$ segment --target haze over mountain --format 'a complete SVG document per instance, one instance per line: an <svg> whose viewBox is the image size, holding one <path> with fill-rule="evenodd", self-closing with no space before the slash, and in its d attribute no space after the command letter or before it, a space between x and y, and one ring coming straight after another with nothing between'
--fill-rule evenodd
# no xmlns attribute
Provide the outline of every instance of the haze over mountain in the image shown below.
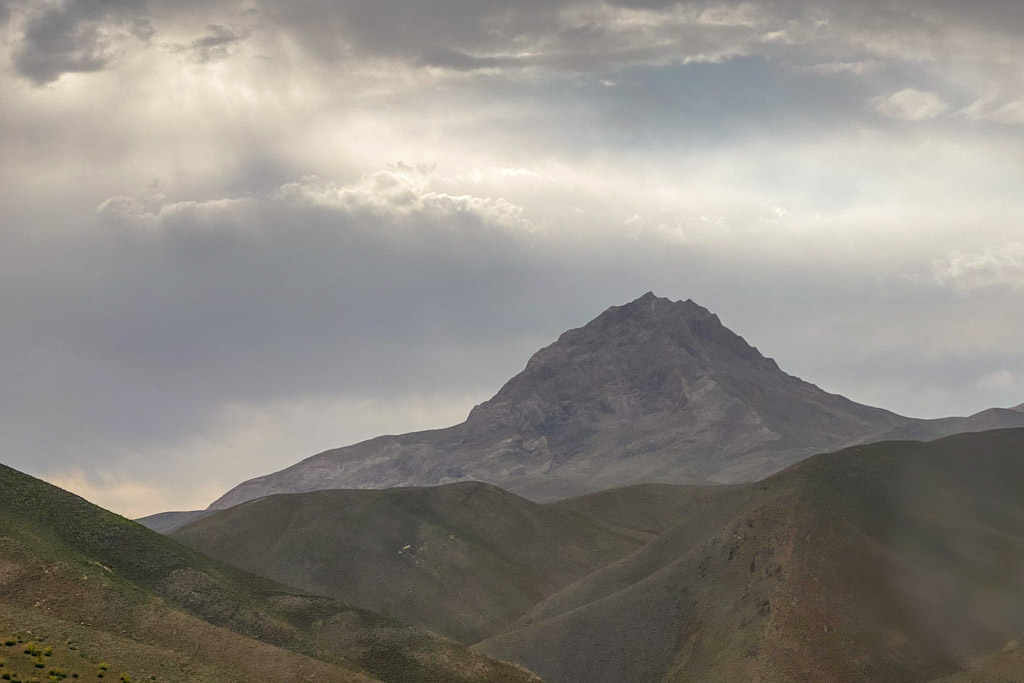
<svg viewBox="0 0 1024 683"><path fill-rule="evenodd" d="M1024 660L1017 650L1024 628L1024 429L955 435L931 442L881 442L816 456L762 482L714 489L672 487L633 487L555 504L566 509L604 510L604 521L671 527L643 549L571 585L539 604L511 630L479 644L480 651L523 663L552 683L657 683L759 681L766 683L918 683L950 675L949 681L1019 681L1024 674ZM629 502L645 510L636 518Z"/></svg>
<svg viewBox="0 0 1024 683"><path fill-rule="evenodd" d="M430 488L405 488L381 490L332 490L270 496L217 512L174 533L173 538L233 565L314 592L377 611L470 644L506 629L535 604L566 585L640 548L652 534L614 528L575 512L539 505L482 482L462 482Z"/></svg>
<svg viewBox="0 0 1024 683"><path fill-rule="evenodd" d="M380 488L435 485L468 479L484 481L535 500L548 500L635 483L743 482L759 479L816 453L886 438L928 439L960 432L1024 425L1024 414L1018 410L989 410L968 418L918 420L850 401L790 375L722 324L718 317L692 301L673 302L648 293L627 305L612 307L582 328L571 330L532 357L524 370L505 384L493 398L475 407L464 423L449 428L374 439L318 454L279 472L244 482L213 503L210 508L225 508L265 495L333 488Z"/></svg>
<svg viewBox="0 0 1024 683"><path fill-rule="evenodd" d="M296 681L466 683L539 683L539 679L518 667L489 659L438 635L232 568L48 484L0 465L0 635L6 641L18 633L26 641L45 641L73 665L94 672L103 662L111 665L110 679L125 671L136 680L188 683L235 683Z"/></svg>

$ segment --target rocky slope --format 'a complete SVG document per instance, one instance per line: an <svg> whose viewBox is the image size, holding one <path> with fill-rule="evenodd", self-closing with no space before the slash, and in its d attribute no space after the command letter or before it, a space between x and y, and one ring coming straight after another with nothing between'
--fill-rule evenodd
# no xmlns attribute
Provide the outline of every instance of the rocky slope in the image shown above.
<svg viewBox="0 0 1024 683"><path fill-rule="evenodd" d="M484 481L535 500L547 500L641 482L689 483L710 482L724 483L756 480L816 453L885 438L927 439L959 432L1024 425L1024 413L1014 410L987 411L972 418L915 420L853 402L789 375L721 323L718 317L692 301L674 302L648 294L626 305L610 308L586 326L569 331L531 358L524 371L509 381L492 399L474 408L465 423L445 429L379 438L318 454L284 470L240 484L210 506L223 509L264 495L334 488L379 488L433 485L469 479Z"/></svg>

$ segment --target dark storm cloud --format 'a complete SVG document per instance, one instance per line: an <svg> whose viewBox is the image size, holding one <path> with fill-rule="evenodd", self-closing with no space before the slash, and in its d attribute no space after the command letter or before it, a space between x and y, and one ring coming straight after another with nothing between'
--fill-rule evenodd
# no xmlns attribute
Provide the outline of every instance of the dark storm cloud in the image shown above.
<svg viewBox="0 0 1024 683"><path fill-rule="evenodd" d="M319 55L333 58L361 53L403 58L413 63L446 66L456 69L547 66L571 69L602 69L675 59L703 58L716 59L733 54L793 54L800 45L813 45L814 51L836 53L898 49L901 38L941 40L951 32L971 27L1020 36L1024 11L1020 2L982 1L967 17L958 3L915 0L898 4L883 0L853 3L834 0L766 0L754 3L737 0L701 0L694 2L632 0L604 3L539 2L531 0L510 3L449 0L427 4L395 0L371 3L307 1L280 10L268 5L263 11L277 17ZM876 38L888 38L892 45L877 45Z"/></svg>
<svg viewBox="0 0 1024 683"><path fill-rule="evenodd" d="M196 38L188 46L175 46L176 50L187 50L191 52L194 60L200 63L206 63L226 58L237 45L243 42L250 36L250 31L222 24L211 24L206 27L206 33Z"/></svg>
<svg viewBox="0 0 1024 683"><path fill-rule="evenodd" d="M405 0L381 0L377 2L313 0L305 0L281 6L273 3L264 5L263 11L284 26L298 33L317 54L327 57L346 55L345 46L351 46L361 52L418 59L427 55L448 50L472 53L482 49L504 49L518 41L546 33L553 24L558 10L565 3L542 0L521 0L512 4L496 0L446 0L431 3L409 2Z"/></svg>
<svg viewBox="0 0 1024 683"><path fill-rule="evenodd" d="M45 84L57 80L63 73L90 72L102 70L115 58L120 43L127 36L144 42L153 36L153 28L145 16L145 3L141 0L64 0L60 3L30 8L22 34L13 54L13 61L18 73L37 84Z"/></svg>

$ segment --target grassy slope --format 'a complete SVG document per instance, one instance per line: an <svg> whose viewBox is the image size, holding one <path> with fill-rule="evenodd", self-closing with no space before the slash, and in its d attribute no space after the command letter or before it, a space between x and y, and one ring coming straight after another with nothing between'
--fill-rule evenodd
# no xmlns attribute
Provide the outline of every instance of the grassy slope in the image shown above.
<svg viewBox="0 0 1024 683"><path fill-rule="evenodd" d="M552 507L580 513L614 527L632 529L648 533L660 534L673 528L683 522L694 518L744 487L729 485L684 485L651 483L628 486L584 495L546 504Z"/></svg>
<svg viewBox="0 0 1024 683"><path fill-rule="evenodd" d="M142 673L162 681L288 681L297 680L366 681L512 682L538 680L520 669L484 658L457 644L417 628L403 626L372 613L298 591L230 567L43 482L0 465L0 634L31 631L60 649L72 642L82 662L108 661L114 671L128 671L137 681Z"/></svg>
<svg viewBox="0 0 1024 683"><path fill-rule="evenodd" d="M480 644L482 651L523 662L554 683L714 681L925 681L953 673L1024 632L1024 430L1001 430L986 433L958 435L929 443L891 441L818 456L758 484L734 488L712 498L698 496L694 514L637 553L575 583L534 608L515 629ZM645 526L694 504L694 489L683 488L679 505L651 504L640 520ZM632 492L642 502L644 489Z"/></svg>
<svg viewBox="0 0 1024 683"><path fill-rule="evenodd" d="M575 512L541 506L487 484L466 482L437 487L378 490L329 490L267 497L225 510L186 526L173 537L235 566L422 625L470 644L501 630L550 593L639 548L650 535L614 529Z"/></svg>

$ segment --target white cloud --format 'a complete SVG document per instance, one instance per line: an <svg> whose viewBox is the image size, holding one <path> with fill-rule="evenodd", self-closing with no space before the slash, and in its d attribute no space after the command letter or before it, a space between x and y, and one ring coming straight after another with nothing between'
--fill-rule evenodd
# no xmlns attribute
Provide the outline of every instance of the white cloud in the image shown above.
<svg viewBox="0 0 1024 683"><path fill-rule="evenodd" d="M877 73L883 69L885 65L883 61L876 59L865 59L867 60L831 62L825 62L814 64L808 67L803 67L803 70L823 75L834 75L849 74L860 76Z"/></svg>
<svg viewBox="0 0 1024 683"><path fill-rule="evenodd" d="M977 100L960 112L965 117L972 120L985 120L1012 125L1024 125L1024 99L1012 99L998 95L988 95Z"/></svg>
<svg viewBox="0 0 1024 683"><path fill-rule="evenodd" d="M431 167L413 167L403 164L396 164L385 170L370 174L349 185L341 185L312 176L283 185L272 197L275 201L327 208L353 214L368 214L381 218L396 219L427 216L442 220L454 218L473 219L483 223L509 228L529 228L529 221L524 218L522 208L500 197L486 197L463 193L453 194L433 189L434 176Z"/></svg>
<svg viewBox="0 0 1024 683"><path fill-rule="evenodd" d="M990 392L1007 390L1015 388L1017 383L1016 377L1013 372L1004 369L988 373L979 378L976 384L977 389Z"/></svg>
<svg viewBox="0 0 1024 683"><path fill-rule="evenodd" d="M873 98L870 102L876 111L884 116L909 121L922 121L934 119L946 112L949 107L937 93L909 88L894 93L888 96Z"/></svg>
<svg viewBox="0 0 1024 683"><path fill-rule="evenodd" d="M989 247L979 252L973 253L953 252L947 258L936 261L933 265L933 276L940 285L962 292L972 292L980 290L995 288L1014 290L1024 290L1024 242L1012 242L999 247Z"/></svg>

